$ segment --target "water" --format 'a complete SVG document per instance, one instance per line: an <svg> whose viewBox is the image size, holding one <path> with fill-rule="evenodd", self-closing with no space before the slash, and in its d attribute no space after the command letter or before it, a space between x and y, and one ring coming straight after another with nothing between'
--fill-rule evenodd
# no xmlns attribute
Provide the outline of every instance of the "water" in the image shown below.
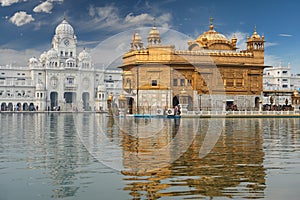
<svg viewBox="0 0 300 200"><path fill-rule="evenodd" d="M300 118L226 119L138 119L110 118L100 114L74 114L1 113L0 117L1 121L0 134L0 200L35 199L183 199L238 199L242 198L253 199L299 199L300 169Z"/></svg>

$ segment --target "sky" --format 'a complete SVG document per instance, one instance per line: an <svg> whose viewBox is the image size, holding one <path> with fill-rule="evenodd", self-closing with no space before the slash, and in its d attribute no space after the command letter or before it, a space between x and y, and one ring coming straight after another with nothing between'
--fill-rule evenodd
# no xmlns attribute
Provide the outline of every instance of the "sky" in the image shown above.
<svg viewBox="0 0 300 200"><path fill-rule="evenodd" d="M93 49L102 42L123 32L130 33L141 27L151 27L155 21L156 27L163 29L171 29L195 39L205 31L209 30L209 19L213 17L215 30L225 35L230 40L234 33L238 39L238 46L240 50L245 49L245 43L247 36L251 36L255 25L258 33L265 36L265 65L278 66L286 66L290 64L292 73L300 73L300 42L299 38L300 28L300 2L295 0L291 1L267 0L250 0L246 1L236 0L124 0L26 0L0 0L0 12L1 18L0 27L0 65L11 64L21 66L27 66L28 59L33 56L38 57L43 52L51 49L51 42L56 26L66 17L67 21L73 26L78 42L78 49Z"/></svg>

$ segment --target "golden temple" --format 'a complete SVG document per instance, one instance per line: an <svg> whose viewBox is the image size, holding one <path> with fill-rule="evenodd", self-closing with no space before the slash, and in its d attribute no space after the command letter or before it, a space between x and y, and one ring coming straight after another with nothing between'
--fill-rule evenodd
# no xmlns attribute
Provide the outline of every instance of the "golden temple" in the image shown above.
<svg viewBox="0 0 300 200"><path fill-rule="evenodd" d="M163 45L160 33L155 24L150 31L147 40L147 45L145 48L141 37L138 33L134 33L131 44L131 49L123 55L123 65L119 67L123 69L123 87L127 94L128 102L130 109L130 113L140 113L139 107L145 113L153 112L160 108L166 109L173 107L177 104L181 104L186 112L198 110L219 110L224 108L224 101L228 107L234 105L241 110L258 109L262 91L263 81L263 71L266 66L264 64L264 36L260 36L257 32L255 27L252 35L247 38L245 50L238 50L237 45L237 39L235 35L229 40L222 34L215 30L212 19L210 19L210 24L209 29L194 40L187 41L188 46L188 50L177 50L174 45Z"/></svg>

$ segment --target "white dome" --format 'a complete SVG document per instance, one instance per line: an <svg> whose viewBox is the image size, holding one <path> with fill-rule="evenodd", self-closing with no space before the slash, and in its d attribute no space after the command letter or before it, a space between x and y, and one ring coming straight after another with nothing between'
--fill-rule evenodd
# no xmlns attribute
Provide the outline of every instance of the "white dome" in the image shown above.
<svg viewBox="0 0 300 200"><path fill-rule="evenodd" d="M74 34L74 30L72 26L64 19L61 23L57 26L55 31L56 35L72 35Z"/></svg>
<svg viewBox="0 0 300 200"><path fill-rule="evenodd" d="M47 52L43 52L40 56L39 60L41 61L39 62L43 62L47 60Z"/></svg>
<svg viewBox="0 0 300 200"><path fill-rule="evenodd" d="M56 50L52 48L53 49L51 49L47 52L47 56L49 59L53 58L57 58L58 56L58 54Z"/></svg>
<svg viewBox="0 0 300 200"><path fill-rule="evenodd" d="M34 57L33 57L29 59L29 63L32 64L37 64L38 62L38 60Z"/></svg>
<svg viewBox="0 0 300 200"><path fill-rule="evenodd" d="M90 59L90 57L89 53L85 51L85 48L83 51L79 53L78 58L80 60Z"/></svg>

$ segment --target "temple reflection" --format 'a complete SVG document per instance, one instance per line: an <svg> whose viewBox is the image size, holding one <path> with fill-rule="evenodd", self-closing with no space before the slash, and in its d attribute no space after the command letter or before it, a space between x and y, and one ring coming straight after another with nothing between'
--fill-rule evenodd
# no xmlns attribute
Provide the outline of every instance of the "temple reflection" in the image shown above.
<svg viewBox="0 0 300 200"><path fill-rule="evenodd" d="M181 130L177 128L176 133L176 123L170 120L166 121L164 128L158 136L147 138L140 138L121 132L122 142L124 157L124 164L125 170L122 171L127 184L124 190L128 190L134 199L144 198L155 199L166 196L204 197L215 197L219 196L253 198L264 198L265 180L266 173L263 164L264 158L261 120L219 119L220 123L224 123L224 127L215 145L208 155L203 158L199 158L199 151L203 143L206 133L209 128L209 119L195 119L201 123L197 123L192 119L181 119L180 126L185 128ZM174 145L168 152L161 152L165 157L150 157L155 149L163 149L175 137L171 134L178 134L178 131L182 131L185 135L189 135L192 137L186 137L181 140L176 141L178 146ZM179 146L188 145L188 148L175 160L170 159ZM162 159L161 162L170 161L168 164L157 170L149 170L149 166L154 165ZM197 134L192 134L196 130ZM156 158L156 162L151 161Z"/></svg>

